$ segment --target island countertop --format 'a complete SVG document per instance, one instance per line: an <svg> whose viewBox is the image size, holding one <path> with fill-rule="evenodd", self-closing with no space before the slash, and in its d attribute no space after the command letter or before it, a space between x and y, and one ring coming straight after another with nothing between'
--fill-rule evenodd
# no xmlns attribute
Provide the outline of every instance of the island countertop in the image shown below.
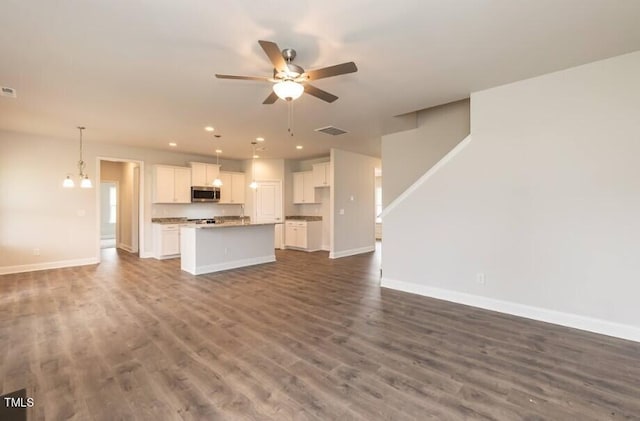
<svg viewBox="0 0 640 421"><path fill-rule="evenodd" d="M244 227L260 226L269 225L276 225L273 222L269 223L253 223L231 222L224 222L226 223L206 224L189 224L188 226L184 226L184 228L208 229L217 228L223 228Z"/></svg>

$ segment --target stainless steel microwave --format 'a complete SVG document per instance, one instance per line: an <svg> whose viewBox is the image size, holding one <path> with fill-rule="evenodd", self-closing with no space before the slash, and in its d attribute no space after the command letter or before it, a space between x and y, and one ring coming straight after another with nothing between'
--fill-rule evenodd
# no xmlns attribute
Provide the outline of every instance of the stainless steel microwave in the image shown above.
<svg viewBox="0 0 640 421"><path fill-rule="evenodd" d="M218 202L220 199L220 188L211 186L191 186L191 202Z"/></svg>

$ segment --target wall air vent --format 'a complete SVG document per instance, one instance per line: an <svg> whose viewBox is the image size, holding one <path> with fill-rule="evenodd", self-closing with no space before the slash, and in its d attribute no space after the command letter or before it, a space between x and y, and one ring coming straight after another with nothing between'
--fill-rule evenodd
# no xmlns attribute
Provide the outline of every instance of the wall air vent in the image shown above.
<svg viewBox="0 0 640 421"><path fill-rule="evenodd" d="M326 126L328 127L324 127L316 129L315 130L315 131L323 133L330 135L335 136L347 133L346 131L332 126Z"/></svg>
<svg viewBox="0 0 640 421"><path fill-rule="evenodd" d="M12 88L8 87L1 86L0 89L0 96L10 97L12 98L16 98L17 96L16 90Z"/></svg>

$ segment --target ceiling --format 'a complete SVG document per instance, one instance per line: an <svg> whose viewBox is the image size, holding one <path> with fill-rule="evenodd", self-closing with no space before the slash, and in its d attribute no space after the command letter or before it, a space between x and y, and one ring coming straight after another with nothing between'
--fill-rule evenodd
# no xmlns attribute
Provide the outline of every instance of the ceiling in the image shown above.
<svg viewBox="0 0 640 421"><path fill-rule="evenodd" d="M393 117L467 97L471 92L640 49L640 0L406 0L399 3L356 0L295 1L129 0L94 1L82 0L40 1L4 0L0 13L0 85L15 88L18 99L0 97L0 129L37 134L60 139L77 139L76 125L86 125L85 142L106 142L212 155L219 146L225 158L249 158L251 141L259 136L266 138L262 157L285 158L308 158L327 154L331 146L379 157L381 134L411 128L412 119ZM287 104L280 100L272 105L261 105L271 86L264 82L218 80L213 73L269 76L273 68L257 43L258 39L274 41L282 48L296 48L298 55L294 62L308 70L354 60L359 72L314 82L316 86L341 97L331 105L305 94L293 103L293 138L287 132ZM312 130L332 124L349 133L334 137ZM222 138L216 140L202 128L211 124Z"/></svg>

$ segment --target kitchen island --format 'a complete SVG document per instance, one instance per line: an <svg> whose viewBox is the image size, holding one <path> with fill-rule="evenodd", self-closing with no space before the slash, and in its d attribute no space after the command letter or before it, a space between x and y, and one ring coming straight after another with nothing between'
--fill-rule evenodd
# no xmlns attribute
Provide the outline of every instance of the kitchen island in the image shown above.
<svg viewBox="0 0 640 421"><path fill-rule="evenodd" d="M181 269L189 273L196 275L214 272L275 261L274 238L274 223L226 223L222 224L191 225L181 227L180 237L181 259Z"/></svg>

